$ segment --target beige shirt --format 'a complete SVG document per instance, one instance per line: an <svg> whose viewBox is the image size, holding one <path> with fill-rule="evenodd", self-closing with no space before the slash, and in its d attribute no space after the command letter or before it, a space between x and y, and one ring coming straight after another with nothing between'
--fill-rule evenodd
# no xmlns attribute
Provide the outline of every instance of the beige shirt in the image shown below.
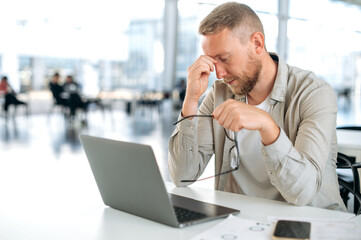
<svg viewBox="0 0 361 240"><path fill-rule="evenodd" d="M271 145L261 147L261 152L268 177L272 185L262 187L254 196L267 197L267 191L273 191L274 187L279 192L272 199L284 200L297 205L306 205L347 211L340 196L336 170L337 145L336 128L337 103L335 93L328 83L319 79L311 72L287 65L276 54L271 54L272 58L278 62L278 70L273 89L270 95L272 104L271 115L281 129L278 139ZM228 157L230 148L235 144L225 137L224 130L213 118L195 118L191 120L186 119L178 124L169 141L169 158L168 162L171 179L178 186L185 186L190 184L179 182L184 179L197 179L203 172L211 157L215 154L215 174L229 170L230 166ZM216 81L199 108L199 114L205 114L210 115L218 105L231 98L245 102L245 96L233 95L228 86L221 81ZM215 189L243 194L242 188L236 183L237 173L221 175L215 178ZM251 186L258 183L251 177L246 178L242 176L242 181L248 181L244 184ZM251 172L243 171L243 174L251 176Z"/></svg>

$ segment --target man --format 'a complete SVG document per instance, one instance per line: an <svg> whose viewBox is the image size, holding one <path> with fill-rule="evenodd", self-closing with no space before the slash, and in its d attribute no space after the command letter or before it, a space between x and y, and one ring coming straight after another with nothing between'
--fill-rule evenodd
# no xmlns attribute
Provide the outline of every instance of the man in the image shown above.
<svg viewBox="0 0 361 240"><path fill-rule="evenodd" d="M4 106L3 106L6 116L10 105L12 104L17 105L23 105L27 106L27 103L24 102L17 99L15 91L13 89L8 82L8 80L7 76L3 76L1 79L0 84L0 96L3 95L4 95L5 101Z"/></svg>
<svg viewBox="0 0 361 240"><path fill-rule="evenodd" d="M199 32L203 37L202 46L204 53L188 69L186 95L177 126L169 141L169 169L172 180L178 186L186 186L199 178L213 154L215 155L215 189L271 199L282 200L298 205L309 205L328 209L346 210L339 193L335 165L337 153L336 126L337 104L335 95L329 84L319 79L311 72L287 65L275 54L266 52L265 39L262 23L254 11L245 5L231 2L223 4L214 9L200 24ZM198 101L207 88L209 75L215 70L218 79L224 79L216 81L198 109ZM193 116L197 114L204 117Z"/></svg>
<svg viewBox="0 0 361 240"><path fill-rule="evenodd" d="M67 75L65 82L62 87L63 87L65 93L69 96L68 103L70 110L70 114L72 118L74 118L76 113L77 108L78 109L82 109L86 112L88 103L82 99L80 95L80 88L78 83L76 83L71 75Z"/></svg>
<svg viewBox="0 0 361 240"><path fill-rule="evenodd" d="M64 90L62 86L61 86L59 82L60 78L60 74L56 72L53 76L50 83L49 84L49 89L51 90L54 100L55 98L56 104L66 107L68 106L68 99L63 97L64 93Z"/></svg>

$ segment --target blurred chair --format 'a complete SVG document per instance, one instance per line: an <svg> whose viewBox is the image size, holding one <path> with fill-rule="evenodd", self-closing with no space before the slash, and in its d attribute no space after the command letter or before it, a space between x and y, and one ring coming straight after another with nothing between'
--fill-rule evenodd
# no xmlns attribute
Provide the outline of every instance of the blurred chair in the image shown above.
<svg viewBox="0 0 361 240"><path fill-rule="evenodd" d="M340 126L338 127L337 128L337 129L342 130L350 130L361 131L361 126Z"/></svg>
<svg viewBox="0 0 361 240"><path fill-rule="evenodd" d="M8 105L8 107L7 111L5 111L5 107L6 97L4 94L0 94L0 116L4 116L6 119L10 116L15 117L18 109L20 106L24 106L26 115L28 118L30 113L29 106L27 103L21 101L21 103L12 103Z"/></svg>
<svg viewBox="0 0 361 240"><path fill-rule="evenodd" d="M54 103L52 103L48 112L48 117L52 114L53 114L56 109L60 109L60 112L63 114L64 118L67 118L69 114L69 108L63 103L58 102L57 100L53 95L52 102Z"/></svg>
<svg viewBox="0 0 361 240"><path fill-rule="evenodd" d="M355 162L355 159L348 156L342 153L338 153L337 158L337 169L347 169L351 170L352 174L351 175L338 172L338 181L340 185L340 193L343 200L346 206L349 199L349 192L354 196L354 208L353 212L358 215L361 213L361 204L360 183L360 179L358 169L361 168L361 162Z"/></svg>
<svg viewBox="0 0 361 240"><path fill-rule="evenodd" d="M161 111L161 106L163 102L165 96L163 92L151 91L146 91L142 93L141 93L140 97L137 101L137 106L142 110L142 114L144 114L144 110L148 110L151 114L153 109L157 109L159 114Z"/></svg>
<svg viewBox="0 0 361 240"><path fill-rule="evenodd" d="M65 119L68 118L68 117L70 113L68 101L68 96L62 92L61 88L60 86L56 86L54 87L50 87L50 91L52 96L52 104L48 112L48 118L52 112L53 114L55 109L60 109L60 111L63 115Z"/></svg>

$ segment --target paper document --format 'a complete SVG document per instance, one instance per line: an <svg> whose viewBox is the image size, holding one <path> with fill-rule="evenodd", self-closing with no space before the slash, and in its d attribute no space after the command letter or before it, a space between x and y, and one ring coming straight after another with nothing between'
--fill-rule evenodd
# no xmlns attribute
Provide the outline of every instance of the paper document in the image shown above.
<svg viewBox="0 0 361 240"><path fill-rule="evenodd" d="M302 221L306 221L311 223L311 234L310 236L311 240L361 240L361 229L359 225L355 222L348 220L331 219L309 218L297 218L293 217L293 218L289 217L285 218L286 217L268 217L269 223L274 226L278 220L287 220Z"/></svg>
<svg viewBox="0 0 361 240"><path fill-rule="evenodd" d="M229 240L233 239L242 240L270 240L272 235L271 228L270 224L266 224L255 221L242 219L231 215L224 220L213 227L203 232L192 239L193 240L225 240L225 239Z"/></svg>
<svg viewBox="0 0 361 240"><path fill-rule="evenodd" d="M268 217L269 224L260 223L256 221L243 219L230 215L230 216L213 227L192 238L191 240L222 240L226 239L249 240L271 240L275 226L278 220L285 220L304 221L311 222L311 240L361 240L361 226L356 222L348 220L331 219L309 218L283 217Z"/></svg>

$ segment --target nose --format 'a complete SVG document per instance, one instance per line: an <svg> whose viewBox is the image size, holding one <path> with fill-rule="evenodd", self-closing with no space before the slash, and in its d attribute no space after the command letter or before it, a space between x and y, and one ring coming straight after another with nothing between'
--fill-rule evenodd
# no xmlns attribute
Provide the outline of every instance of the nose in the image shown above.
<svg viewBox="0 0 361 240"><path fill-rule="evenodd" d="M223 63L219 63L219 62L215 64L215 67L217 79L223 79L225 76L226 78L227 72L225 68L222 64Z"/></svg>

